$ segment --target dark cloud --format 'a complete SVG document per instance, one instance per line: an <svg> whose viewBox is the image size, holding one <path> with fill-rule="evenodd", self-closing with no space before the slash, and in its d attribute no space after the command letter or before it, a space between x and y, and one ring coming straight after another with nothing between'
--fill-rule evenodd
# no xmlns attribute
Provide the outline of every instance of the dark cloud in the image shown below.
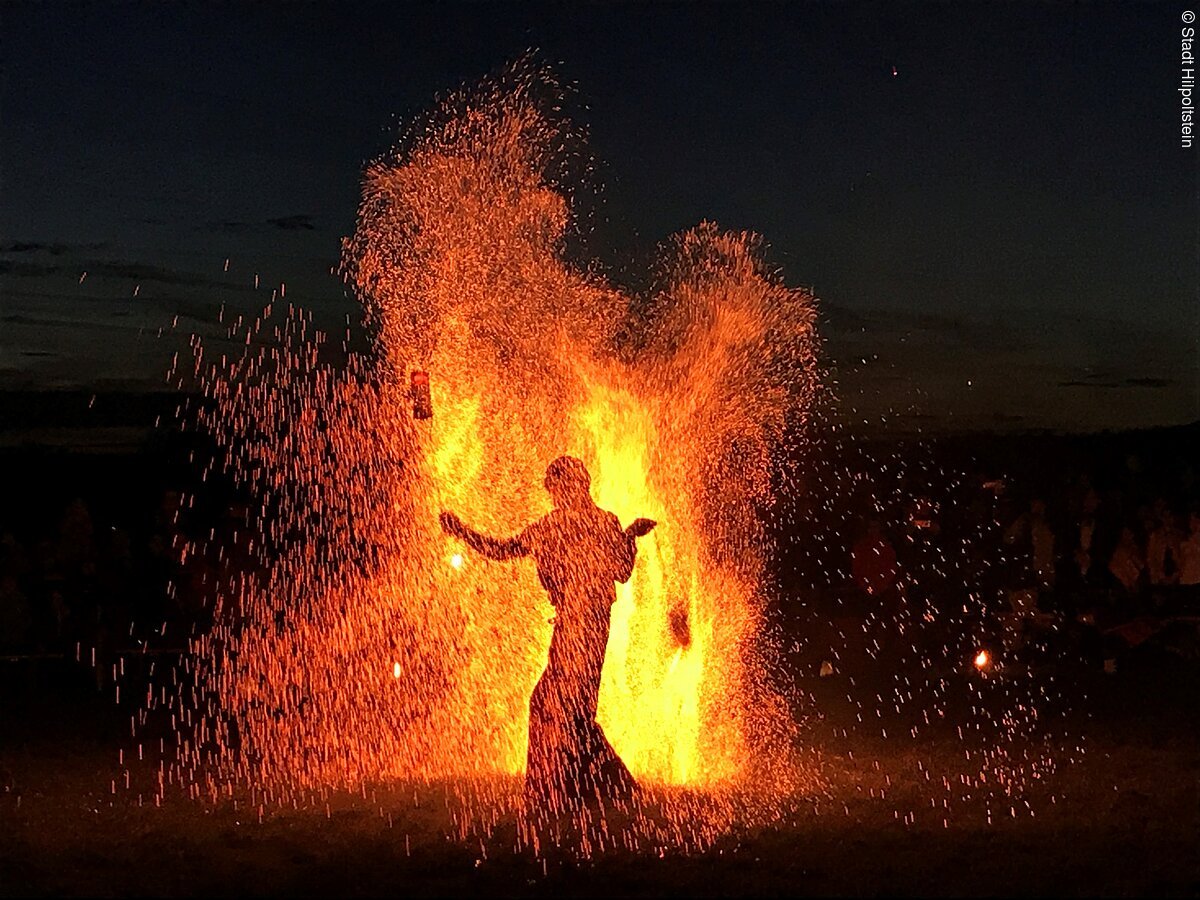
<svg viewBox="0 0 1200 900"><path fill-rule="evenodd" d="M90 277L110 278L137 281L150 281L175 285L202 286L216 283L210 279L187 272L157 266L124 261L91 261L83 264Z"/></svg>
<svg viewBox="0 0 1200 900"><path fill-rule="evenodd" d="M1013 345L1015 333L1028 330L1028 322L1000 324L971 321L963 317L942 313L934 313L899 307L895 308L869 307L854 309L819 298L819 308L821 333L830 339L865 337L888 343L898 337L947 346L956 345L979 351L1003 350Z"/></svg>
<svg viewBox="0 0 1200 900"><path fill-rule="evenodd" d="M0 245L0 253L55 257L55 262L37 262L27 259L0 259L0 275L21 278L40 278L58 275L77 277L85 271L90 278L101 278L157 282L174 285L201 286L218 283L189 272L125 260L88 258L77 254L93 252L106 246L100 243L74 244L27 241L10 241ZM68 255L74 256L69 260L60 258Z"/></svg>
<svg viewBox="0 0 1200 900"><path fill-rule="evenodd" d="M22 262L15 262L7 260L0 260L0 275L19 277L44 277L63 272L63 266L42 265L36 263Z"/></svg>
<svg viewBox="0 0 1200 900"><path fill-rule="evenodd" d="M53 256L59 256L65 253L75 251L94 251L105 247L103 243L72 244L62 243L50 243L34 241L13 241L0 242L0 253L46 253Z"/></svg>
<svg viewBox="0 0 1200 900"><path fill-rule="evenodd" d="M267 219L261 222L252 222L229 220L206 223L203 227L208 230L224 234L238 234L263 233L272 230L299 231L315 231L316 227L312 216L303 214L292 215Z"/></svg>
<svg viewBox="0 0 1200 900"><path fill-rule="evenodd" d="M1155 377L1135 377L1125 379L1124 385L1131 387L1156 388L1165 388L1175 384L1175 380Z"/></svg>
<svg viewBox="0 0 1200 900"><path fill-rule="evenodd" d="M315 230L315 225L313 224L311 216L298 214L285 217L275 218L267 220L268 224L272 225L279 229L286 230Z"/></svg>
<svg viewBox="0 0 1200 900"><path fill-rule="evenodd" d="M1073 388L1078 387L1108 389L1115 389L1128 387L1158 389L1168 388L1177 382L1173 379L1157 377L1129 377L1119 380L1108 378L1102 380L1096 376L1090 376L1085 380L1060 381L1057 386Z"/></svg>
<svg viewBox="0 0 1200 900"><path fill-rule="evenodd" d="M250 232L254 227L250 223L233 221L224 221L206 223L205 228L212 231L227 234L241 234Z"/></svg>
<svg viewBox="0 0 1200 900"><path fill-rule="evenodd" d="M81 259L69 262L44 263L22 260L0 260L0 275L16 278L43 278L66 275L75 278L86 272L89 279L107 279L178 286L242 290L241 286L183 270L125 260ZM33 248L40 248L56 258L71 248L67 245L42 245L25 242L9 242L7 252L33 252ZM89 245L77 245L81 249Z"/></svg>
<svg viewBox="0 0 1200 900"><path fill-rule="evenodd" d="M15 314L13 315L7 315L0 317L0 322L16 325L31 325L56 324L52 321L25 315Z"/></svg>

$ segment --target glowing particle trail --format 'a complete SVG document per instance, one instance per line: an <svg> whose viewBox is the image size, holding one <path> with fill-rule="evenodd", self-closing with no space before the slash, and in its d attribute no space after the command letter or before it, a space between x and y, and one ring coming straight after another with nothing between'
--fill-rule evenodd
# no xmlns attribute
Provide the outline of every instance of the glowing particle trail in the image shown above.
<svg viewBox="0 0 1200 900"><path fill-rule="evenodd" d="M322 364L307 312L278 303L238 317L229 330L245 354L216 364L195 341L196 368L218 408L200 412L200 424L226 448L233 478L269 500L271 513L248 523L265 579L244 582L222 641L201 645L229 652L210 686L258 761L258 777L308 789L383 777L452 778L465 773L519 774L524 769L529 696L545 664L552 612L532 571L443 557L437 514L445 506L498 532L516 529L545 511L540 475L551 458L572 453L589 465L595 500L627 522L643 515L664 523L643 545L636 570L615 604L597 715L618 752L644 784L723 788L774 783L764 773L785 757L794 725L787 702L766 672L777 665L764 631L763 526L758 510L796 424L804 421L815 383L814 300L807 291L786 287L760 259L757 237L704 223L673 238L664 253L652 314L629 315L635 300L564 257L564 237L572 226L572 197L551 178L573 138L563 118L537 101L542 74L525 71L449 99L390 154L367 168L358 225L344 249L343 274L361 301L374 337L373 349L340 372ZM397 660L385 705L374 682L341 678L347 666L366 672L380 656ZM415 417L408 379L425 372L435 415ZM252 341L273 327L278 345Z"/></svg>

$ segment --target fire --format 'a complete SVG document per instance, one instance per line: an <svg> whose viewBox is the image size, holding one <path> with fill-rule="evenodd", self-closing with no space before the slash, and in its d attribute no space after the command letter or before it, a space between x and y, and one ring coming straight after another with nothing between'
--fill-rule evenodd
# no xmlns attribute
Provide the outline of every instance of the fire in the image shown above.
<svg viewBox="0 0 1200 900"><path fill-rule="evenodd" d="M990 663L990 655L986 650L980 649L974 658L974 664L977 669L984 670Z"/></svg>
<svg viewBox="0 0 1200 900"><path fill-rule="evenodd" d="M550 176L570 133L533 101L527 77L511 75L451 100L392 155L367 168L357 230L345 246L345 270L375 334L375 352L342 375L321 367L304 321L287 331L294 346L210 369L208 390L220 409L203 423L227 443L239 472L252 472L275 499L274 518L261 522L264 581L246 585L237 599L241 620L222 635L238 655L219 669L213 688L258 762L255 777L315 787L383 776L427 778L520 774L524 767L529 696L546 662L553 612L530 564L447 559L437 513L450 508L483 532L509 536L549 509L540 476L551 458L571 453L589 466L594 500L626 524L641 516L660 526L641 542L633 578L618 588L597 716L616 750L643 783L708 787L743 784L786 748L792 720L784 697L769 687L770 647L763 637L762 536L755 505L769 496L775 451L806 412L814 384L813 298L765 269L753 235L725 233L708 222L675 238L665 250L659 287L636 299L565 258L564 243L572 224L570 197ZM378 671L379 658L394 659L390 679L350 681L346 671Z"/></svg>

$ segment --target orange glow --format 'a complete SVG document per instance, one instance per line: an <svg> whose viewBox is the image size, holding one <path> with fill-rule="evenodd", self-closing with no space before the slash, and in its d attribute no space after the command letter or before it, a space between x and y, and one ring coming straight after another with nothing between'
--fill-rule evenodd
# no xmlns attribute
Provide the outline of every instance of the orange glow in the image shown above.
<svg viewBox="0 0 1200 900"><path fill-rule="evenodd" d="M437 518L447 508L481 531L508 537L549 509L541 474L561 454L577 455L591 471L593 499L627 525L640 516L660 523L640 544L633 578L617 589L597 718L634 775L645 784L714 788L768 784L765 772L789 750L793 721L785 699L771 685L772 649L763 636L762 535L755 504L769 497L773 453L808 408L814 383L813 297L784 285L761 262L754 235L725 233L707 222L675 238L664 254L661 284L635 316L634 299L563 256L572 222L570 197L546 175L568 134L520 90L485 85L479 92L447 100L443 118L366 172L358 226L345 248L345 270L375 332L378 354L345 376L321 368L297 325L292 359L253 358L212 373L211 392L221 407L208 426L227 440L241 466L288 500L268 534L318 516L321 538L265 560L271 577L245 587L237 600L245 626L226 637L237 659L220 669L218 691L257 760L254 777L308 787L353 784L367 778L469 778L523 772L530 693L545 666L554 613L529 561L497 563L451 555ZM431 415L415 415L409 373L428 373ZM346 678L395 658L391 679ZM289 610L286 630L275 627L280 609ZM272 372L247 387L238 378Z"/></svg>
<svg viewBox="0 0 1200 900"><path fill-rule="evenodd" d="M990 662L990 654L985 650L981 649L974 658L974 664L976 668L981 670L987 667Z"/></svg>

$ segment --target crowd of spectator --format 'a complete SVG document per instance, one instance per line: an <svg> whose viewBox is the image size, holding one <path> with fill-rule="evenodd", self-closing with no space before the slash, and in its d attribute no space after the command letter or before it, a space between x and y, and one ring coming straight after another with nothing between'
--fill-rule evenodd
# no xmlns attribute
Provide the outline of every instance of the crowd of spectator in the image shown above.
<svg viewBox="0 0 1200 900"><path fill-rule="evenodd" d="M9 524L0 529L0 657L90 654L93 648L131 648L155 635L163 643L180 644L211 608L223 572L206 555L188 552L190 544L180 523L180 494L165 490L156 509L134 527L98 522L87 502L80 497L69 502L48 529L22 535Z"/></svg>
<svg viewBox="0 0 1200 900"><path fill-rule="evenodd" d="M991 518L1001 546L983 546L976 540L975 552L1001 561L993 568L999 580L995 593L1017 606L1025 602L1033 609L1070 615L1098 609L1110 620L1200 608L1200 506L1191 505L1188 497L1174 503L1165 497L1139 497L1120 485L1098 492L1087 475L1082 475L1067 489L1048 499L1037 495L1021 497L1001 480L984 481L979 492L993 494L994 502L982 504L982 517ZM860 594L879 597L903 580L905 548L915 532L940 529L938 508L923 511L917 501L890 535L874 518L862 529L851 550L850 576Z"/></svg>

